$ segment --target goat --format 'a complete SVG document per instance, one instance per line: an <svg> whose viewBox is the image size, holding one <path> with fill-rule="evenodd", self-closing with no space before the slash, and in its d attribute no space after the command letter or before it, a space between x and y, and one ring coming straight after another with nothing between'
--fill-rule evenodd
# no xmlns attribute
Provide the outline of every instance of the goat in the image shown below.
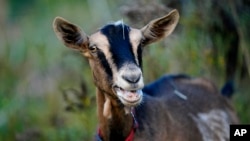
<svg viewBox="0 0 250 141"><path fill-rule="evenodd" d="M142 71L142 52L144 47L149 44L157 41L171 34L178 22L179 18L179 14L177 10L173 10L166 15L160 18L153 20L141 29L136 29L123 24L123 22L116 22L111 24L107 24L95 33L89 36L80 29L80 27L60 17L56 17L53 24L54 30L57 36L66 46L77 50L88 59L93 74L93 78L96 88L96 95L99 130L95 140L112 141L121 141L125 140L144 141L220 141L224 141L229 140L229 124L239 123L235 112L228 99L222 96L213 83L204 78L193 78L183 75L166 75L148 85L144 86Z"/></svg>

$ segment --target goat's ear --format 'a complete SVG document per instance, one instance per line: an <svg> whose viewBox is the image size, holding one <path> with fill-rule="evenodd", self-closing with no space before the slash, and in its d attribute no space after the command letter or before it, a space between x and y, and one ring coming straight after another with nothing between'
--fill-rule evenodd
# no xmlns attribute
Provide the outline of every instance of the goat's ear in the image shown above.
<svg viewBox="0 0 250 141"><path fill-rule="evenodd" d="M53 27L57 37L64 43L64 45L70 48L76 49L82 52L86 55L85 53L87 53L87 48L89 40L87 35L76 25L75 25L60 17L56 17L54 20L53 25Z"/></svg>
<svg viewBox="0 0 250 141"><path fill-rule="evenodd" d="M148 24L141 29L141 31L144 37L143 42L144 45L147 45L165 37L166 37L172 33L172 32L175 28L179 20L179 14L177 10L173 10L166 15L160 18L153 20Z"/></svg>

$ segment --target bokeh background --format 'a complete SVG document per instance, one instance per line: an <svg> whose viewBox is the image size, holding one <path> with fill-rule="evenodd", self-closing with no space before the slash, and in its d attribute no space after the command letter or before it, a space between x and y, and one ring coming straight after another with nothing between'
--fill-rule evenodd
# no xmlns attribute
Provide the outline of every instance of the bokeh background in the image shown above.
<svg viewBox="0 0 250 141"><path fill-rule="evenodd" d="M246 0L131 0L124 1L119 0L21 0L0 0L0 141L87 141L92 139L96 131L97 124L94 88L90 70L86 59L77 52L64 47L62 43L58 41L53 31L52 26L53 19L57 16L61 16L81 26L87 34L91 34L104 25L112 21L123 20L131 26L139 28L154 18L162 16L172 9L178 9L181 15L180 22L172 35L160 42L148 46L144 51L144 76L146 83L150 82L164 74L171 73L184 73L196 77L205 77L210 79L221 89L226 82L234 86L234 96L231 98L242 123L250 123L250 32L249 28L250 22L250 2Z"/></svg>

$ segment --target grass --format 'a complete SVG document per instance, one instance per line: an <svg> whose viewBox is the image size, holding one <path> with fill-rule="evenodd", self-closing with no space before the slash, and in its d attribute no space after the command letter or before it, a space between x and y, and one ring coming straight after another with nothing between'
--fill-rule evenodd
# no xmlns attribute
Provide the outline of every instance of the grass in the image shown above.
<svg viewBox="0 0 250 141"><path fill-rule="evenodd" d="M30 0L26 0L22 3L27 5L22 9L16 9L15 5L9 5L9 8L5 8L7 12L7 16L3 17L4 21L0 26L1 33L0 36L0 96L0 140L9 141L16 140L20 141L37 140L55 141L60 140L70 141L85 140L91 140L96 132L97 123L95 105L92 101L94 96L94 88L90 70L87 61L76 52L66 48L59 42L55 36L52 28L52 24L54 17L61 16L81 26L86 32L90 34L103 24L120 19L118 12L113 12L118 10L119 3L111 0L101 2L76 0L73 3L66 0L45 1L33 1L29 4ZM215 81L218 86L223 86L224 64L223 58L219 58L218 68L214 71L213 61L210 48L206 46L208 43L206 35L195 29L191 29L182 34L176 34L169 37L166 41L154 44L144 49L144 71L145 81L149 82L157 78L166 73L185 73L195 76L205 76ZM250 100L248 84L250 80L246 80L238 85L236 94L233 100L236 109L243 123L250 123L250 113L248 104ZM84 86L85 97L88 99L83 102L82 108L76 108L72 110L66 110L67 104L63 98L62 90L74 89L81 91L81 82ZM101 12L102 10L106 10L105 14ZM100 10L100 4L103 6ZM13 0L12 3L18 2Z"/></svg>

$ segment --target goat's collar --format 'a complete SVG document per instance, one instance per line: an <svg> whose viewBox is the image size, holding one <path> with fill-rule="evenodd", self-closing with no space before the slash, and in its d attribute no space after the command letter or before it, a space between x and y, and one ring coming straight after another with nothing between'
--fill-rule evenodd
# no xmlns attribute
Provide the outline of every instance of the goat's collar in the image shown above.
<svg viewBox="0 0 250 141"><path fill-rule="evenodd" d="M135 117L135 110L133 110L135 109L131 110L131 115L133 119L133 127L132 127L130 132L128 136L126 137L125 141L133 141L135 132L136 132L136 130L139 126L139 125ZM102 133L100 129L101 128L98 128L97 139L97 141L103 141L102 138Z"/></svg>

